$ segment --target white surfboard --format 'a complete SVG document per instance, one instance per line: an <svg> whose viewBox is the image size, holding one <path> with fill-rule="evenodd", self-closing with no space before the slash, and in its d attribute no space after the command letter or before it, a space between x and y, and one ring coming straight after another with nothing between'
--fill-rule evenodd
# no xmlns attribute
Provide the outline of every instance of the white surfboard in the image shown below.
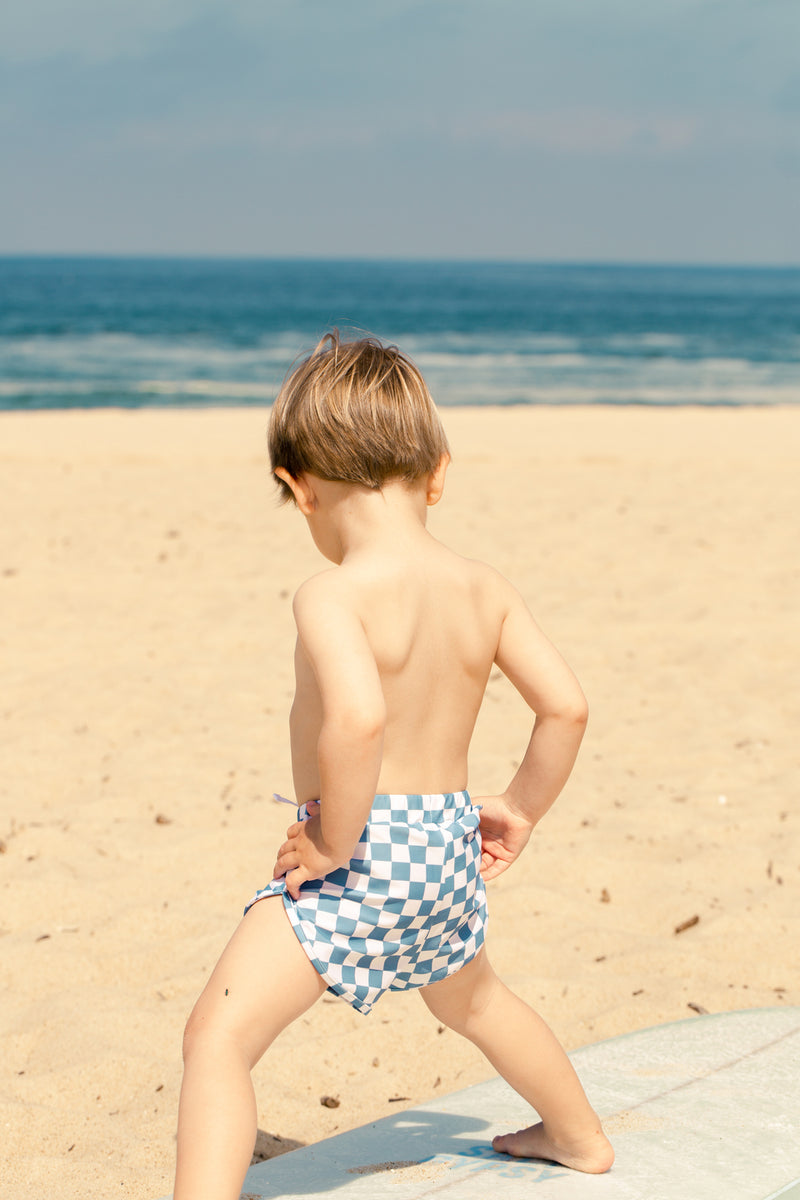
<svg viewBox="0 0 800 1200"><path fill-rule="evenodd" d="M242 1195L251 1200L305 1200L309 1197L333 1197L337 1200L416 1200L423 1197L473 1200L664 1200L800 1200L800 1007L752 1010L698 1017L617 1037L578 1050L570 1056L616 1148L616 1163L604 1176L582 1175L551 1163L510 1159L491 1150L492 1136L530 1124L535 1118L528 1106L498 1078L253 1166L248 1173Z"/></svg>

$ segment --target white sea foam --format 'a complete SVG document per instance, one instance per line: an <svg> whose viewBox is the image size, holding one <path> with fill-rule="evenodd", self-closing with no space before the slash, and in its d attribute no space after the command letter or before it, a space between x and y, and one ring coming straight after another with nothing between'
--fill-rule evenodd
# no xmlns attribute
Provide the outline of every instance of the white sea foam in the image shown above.
<svg viewBox="0 0 800 1200"><path fill-rule="evenodd" d="M606 338L603 353L581 352L577 338L521 335L509 339L445 337L440 344L433 336L405 342L422 369L437 401L443 404L555 404L752 405L800 403L800 362L791 360L759 362L743 358L680 356L682 338L649 334L642 337L659 348L661 354L626 354L632 339ZM0 397L3 407L78 404L119 403L125 405L184 403L271 403L303 340L299 334L285 333L242 347L199 338L175 340L107 333L79 336L6 339L3 345ZM607 353L613 342L616 353Z"/></svg>
<svg viewBox="0 0 800 1200"><path fill-rule="evenodd" d="M41 336L4 340L2 354L4 365L35 362L44 365L58 365L65 373L81 364L104 366L107 372L114 374L124 367L156 362L172 364L176 367L199 366L209 369L226 367L235 370L266 364L273 368L277 363L284 371L296 355L298 342L285 335L279 341L271 342L265 340L254 346L241 347L225 345L201 338L182 340L109 333L100 333L80 336L51 337Z"/></svg>
<svg viewBox="0 0 800 1200"><path fill-rule="evenodd" d="M630 351L636 353L646 350L668 350L675 351L686 347L687 340L686 336L659 332L641 332L639 333L620 333L608 335L606 339L606 344L617 349Z"/></svg>
<svg viewBox="0 0 800 1200"><path fill-rule="evenodd" d="M140 381L133 385L132 390L143 395L149 394L167 396L195 396L207 398L219 398L256 400L271 403L275 398L278 388L269 385L230 380L211 380L194 379L190 380L150 380Z"/></svg>

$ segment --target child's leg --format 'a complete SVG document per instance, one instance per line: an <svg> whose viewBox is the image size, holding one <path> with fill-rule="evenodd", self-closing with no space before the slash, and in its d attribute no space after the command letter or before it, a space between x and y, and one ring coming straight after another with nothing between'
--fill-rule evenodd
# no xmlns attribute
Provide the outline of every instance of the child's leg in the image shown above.
<svg viewBox="0 0 800 1200"><path fill-rule="evenodd" d="M517 1133L494 1138L494 1149L517 1156L554 1160L583 1171L598 1173L608 1170L613 1161L613 1151L564 1050L543 1020L496 977L483 948L473 960L451 977L421 989L424 1000L435 1016L478 1046L506 1081L535 1108L543 1121Z"/></svg>
<svg viewBox="0 0 800 1200"><path fill-rule="evenodd" d="M222 955L188 1021L184 1039L184 1073L179 1110L175 1200L237 1200L251 1158L257 1130L257 1115L250 1071L272 1041L289 1023L308 1009L327 987L308 959L290 925L280 896L259 901L248 911Z"/></svg>

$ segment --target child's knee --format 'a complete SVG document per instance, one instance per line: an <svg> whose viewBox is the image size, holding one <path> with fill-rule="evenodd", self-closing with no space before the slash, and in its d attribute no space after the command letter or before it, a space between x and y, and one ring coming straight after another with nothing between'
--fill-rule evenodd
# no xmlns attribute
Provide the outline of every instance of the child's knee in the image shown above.
<svg viewBox="0 0 800 1200"><path fill-rule="evenodd" d="M183 1036L182 1049L184 1064L197 1054L214 1053L227 1048L228 1052L236 1044L236 1038L228 1023L212 1008L208 1009L199 1002L192 1011L186 1023Z"/></svg>
<svg viewBox="0 0 800 1200"><path fill-rule="evenodd" d="M208 1031L208 1023L203 1021L195 1007L189 1017L184 1028L182 1044L182 1052L184 1063L188 1061L206 1038Z"/></svg>

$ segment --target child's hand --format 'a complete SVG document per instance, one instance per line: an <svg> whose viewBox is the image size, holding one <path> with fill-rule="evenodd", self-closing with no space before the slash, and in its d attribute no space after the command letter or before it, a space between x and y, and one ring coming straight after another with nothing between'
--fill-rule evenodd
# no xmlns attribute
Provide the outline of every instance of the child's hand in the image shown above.
<svg viewBox="0 0 800 1200"><path fill-rule="evenodd" d="M308 818L291 825L287 831L287 841L280 847L273 873L273 879L284 875L286 889L295 901L299 898L301 885L308 880L322 878L342 865L327 852L322 839L319 812L319 802L313 801L307 805Z"/></svg>
<svg viewBox="0 0 800 1200"><path fill-rule="evenodd" d="M484 880L490 880L498 876L514 862L529 840L533 826L531 822L513 809L504 795L473 798L473 805L481 807L480 822L482 845L482 861L481 874Z"/></svg>

